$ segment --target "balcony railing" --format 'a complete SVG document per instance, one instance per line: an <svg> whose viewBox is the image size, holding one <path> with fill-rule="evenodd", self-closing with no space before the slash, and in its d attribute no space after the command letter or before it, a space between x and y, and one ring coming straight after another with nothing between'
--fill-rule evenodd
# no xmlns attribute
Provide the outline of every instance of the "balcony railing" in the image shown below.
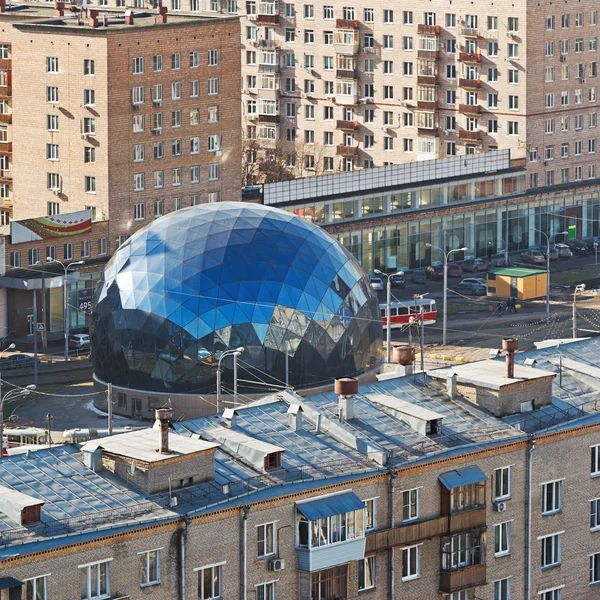
<svg viewBox="0 0 600 600"><path fill-rule="evenodd" d="M358 146L337 145L337 154L341 155L341 156L350 158L356 156L358 152Z"/></svg>
<svg viewBox="0 0 600 600"><path fill-rule="evenodd" d="M437 81L437 77L434 75L418 75L417 78L417 84L424 85L436 85Z"/></svg>
<svg viewBox="0 0 600 600"><path fill-rule="evenodd" d="M418 49L417 56L419 59L423 59L436 60L438 56L438 51L436 48L435 50L431 49Z"/></svg>
<svg viewBox="0 0 600 600"><path fill-rule="evenodd" d="M403 545L446 534L448 523L446 516L441 516L436 518L424 521L401 525L397 527L375 532L367 535L366 552L368 553Z"/></svg>
<svg viewBox="0 0 600 600"><path fill-rule="evenodd" d="M336 53L346 55L355 55L358 51L358 43L359 39L357 30L347 31L336 31L334 35L334 49Z"/></svg>
<svg viewBox="0 0 600 600"><path fill-rule="evenodd" d="M481 37L481 33L480 32L477 28L465 27L464 26L459 28L459 35L463 36L464 37L477 37L475 38Z"/></svg>
<svg viewBox="0 0 600 600"><path fill-rule="evenodd" d="M481 64L482 59L481 54L475 53L459 52L459 61L468 64Z"/></svg>
<svg viewBox="0 0 600 600"><path fill-rule="evenodd" d="M486 564L479 564L451 571L440 570L440 576L439 591L443 593L451 593L459 590L486 584Z"/></svg>
<svg viewBox="0 0 600 600"><path fill-rule="evenodd" d="M341 130L348 131L355 131L358 129L359 123L356 121L341 120L337 120L336 124L336 128Z"/></svg>
<svg viewBox="0 0 600 600"><path fill-rule="evenodd" d="M435 111L437 106L437 101L428 101L418 100L417 103L417 110L431 111Z"/></svg>
<svg viewBox="0 0 600 600"><path fill-rule="evenodd" d="M12 153L12 142L0 142L0 154L3 154Z"/></svg>
<svg viewBox="0 0 600 600"><path fill-rule="evenodd" d="M458 134L459 139L467 141L474 141L478 142L481 140L482 134L481 130L472 131L468 131L463 129L459 129ZM467 512L463 514L468 514Z"/></svg>
<svg viewBox="0 0 600 600"><path fill-rule="evenodd" d="M448 529L450 533L458 532L472 529L485 527L486 523L486 506L462 511L451 514L448 518ZM462 133L469 134L481 134L480 130L472 132L463 130L459 130L459 137L463 137ZM478 137L472 139L479 139L479 135Z"/></svg>
<svg viewBox="0 0 600 600"><path fill-rule="evenodd" d="M355 69L353 70L337 69L336 72L336 78L341 79L357 79L358 77L357 71Z"/></svg>
<svg viewBox="0 0 600 600"><path fill-rule="evenodd" d="M459 81L459 85L461 88L470 89L480 89L481 87L481 80L477 79L473 79L461 78Z"/></svg>
<svg viewBox="0 0 600 600"><path fill-rule="evenodd" d="M12 60L10 59L0 59L0 69L12 69Z"/></svg>
<svg viewBox="0 0 600 600"><path fill-rule="evenodd" d="M280 121L280 115L268 114L259 114L258 117L258 121L264 123L279 123Z"/></svg>
<svg viewBox="0 0 600 600"><path fill-rule="evenodd" d="M358 29L359 27L359 23L357 20L343 19L336 19L336 28L343 29Z"/></svg>
<svg viewBox="0 0 600 600"><path fill-rule="evenodd" d="M12 114L0 114L0 123L3 123L8 124L12 123Z"/></svg>
<svg viewBox="0 0 600 600"><path fill-rule="evenodd" d="M419 127L418 126L417 131L419 137L437 137L439 134L438 130L433 128L425 128Z"/></svg>
<svg viewBox="0 0 600 600"><path fill-rule="evenodd" d="M417 34L432 35L439 35L441 30L440 26L436 25L418 24L417 29Z"/></svg>
<svg viewBox="0 0 600 600"><path fill-rule="evenodd" d="M260 24L278 24L280 19L278 14L273 15L269 14L256 14L255 17L256 22Z"/></svg>
<svg viewBox="0 0 600 600"><path fill-rule="evenodd" d="M459 106L459 113L466 115L477 115L481 114L482 110L481 109L481 105L461 104Z"/></svg>

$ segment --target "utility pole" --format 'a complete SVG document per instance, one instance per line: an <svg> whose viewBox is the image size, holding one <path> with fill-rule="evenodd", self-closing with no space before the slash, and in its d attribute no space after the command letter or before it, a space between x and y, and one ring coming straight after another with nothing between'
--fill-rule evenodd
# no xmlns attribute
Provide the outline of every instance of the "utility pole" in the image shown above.
<svg viewBox="0 0 600 600"><path fill-rule="evenodd" d="M108 425L108 436L112 435L113 423L113 412L112 408L113 406L112 401L113 403L112 396L112 383L108 383L107 400Z"/></svg>
<svg viewBox="0 0 600 600"><path fill-rule="evenodd" d="M425 382L424 358L424 309L421 305L420 312L420 342L421 364L421 370L422 374L423 382Z"/></svg>
<svg viewBox="0 0 600 600"><path fill-rule="evenodd" d="M48 439L48 444L51 449L52 445L51 425L53 418L52 416L49 412L46 416L47 421Z"/></svg>
<svg viewBox="0 0 600 600"><path fill-rule="evenodd" d="M38 342L37 325L38 321L37 306L37 292L35 288L33 290L33 313L34 329L33 333L34 349L34 385L38 386Z"/></svg>

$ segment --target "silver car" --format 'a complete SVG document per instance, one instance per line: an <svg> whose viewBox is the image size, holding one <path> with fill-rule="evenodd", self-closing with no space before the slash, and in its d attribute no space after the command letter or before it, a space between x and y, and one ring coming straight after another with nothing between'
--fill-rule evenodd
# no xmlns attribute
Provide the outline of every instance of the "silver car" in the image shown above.
<svg viewBox="0 0 600 600"><path fill-rule="evenodd" d="M384 289L384 284L382 278L374 276L369 276L371 288L375 291L380 291Z"/></svg>
<svg viewBox="0 0 600 600"><path fill-rule="evenodd" d="M572 257L573 254L571 250L568 245L560 243L557 243L550 247L555 249L558 253L559 258L564 258L568 259Z"/></svg>

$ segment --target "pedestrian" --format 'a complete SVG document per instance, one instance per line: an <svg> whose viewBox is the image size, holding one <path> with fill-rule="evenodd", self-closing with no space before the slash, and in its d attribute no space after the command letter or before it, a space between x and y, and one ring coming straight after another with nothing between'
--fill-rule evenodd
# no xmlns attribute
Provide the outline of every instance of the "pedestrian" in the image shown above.
<svg viewBox="0 0 600 600"><path fill-rule="evenodd" d="M511 298L507 299L505 307L505 312L508 313L511 311Z"/></svg>
<svg viewBox="0 0 600 600"><path fill-rule="evenodd" d="M512 298L511 301L511 307L515 314L517 314L517 309L516 298Z"/></svg>
<svg viewBox="0 0 600 600"><path fill-rule="evenodd" d="M504 308L504 305L502 301L500 301L498 305L496 310L497 310L499 316L502 316Z"/></svg>

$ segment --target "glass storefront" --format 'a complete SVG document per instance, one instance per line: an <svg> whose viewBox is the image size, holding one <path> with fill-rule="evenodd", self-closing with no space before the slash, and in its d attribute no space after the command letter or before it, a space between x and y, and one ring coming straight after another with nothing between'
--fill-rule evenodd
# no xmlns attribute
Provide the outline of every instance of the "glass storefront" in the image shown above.
<svg viewBox="0 0 600 600"><path fill-rule="evenodd" d="M80 279L68 282L69 311L69 327L70 331L77 329L87 329L89 326L89 316L87 311L79 310L79 290L87 288L94 288L100 280L102 275L99 271L90 273L80 273ZM49 331L64 331L64 297L63 295L64 289L61 285L60 287L49 289ZM72 277L71 272L68 276Z"/></svg>

